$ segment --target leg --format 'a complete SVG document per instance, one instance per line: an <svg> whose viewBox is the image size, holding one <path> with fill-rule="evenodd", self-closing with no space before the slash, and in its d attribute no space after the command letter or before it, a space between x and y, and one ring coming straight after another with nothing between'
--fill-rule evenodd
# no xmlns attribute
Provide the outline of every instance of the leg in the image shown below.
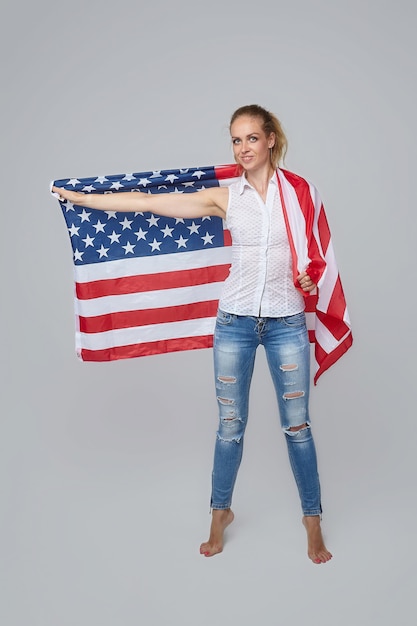
<svg viewBox="0 0 417 626"><path fill-rule="evenodd" d="M206 556L211 556L222 551L224 530L233 520L233 514L230 508L234 486L242 458L244 434L247 422L249 391L253 370L256 348L258 344L254 330L256 324L252 318L239 317L219 311L214 338L214 364L216 389L219 414L219 425L216 437L212 478L211 506L213 510L211 529L209 540L201 545L200 552Z"/></svg>
<svg viewBox="0 0 417 626"><path fill-rule="evenodd" d="M280 320L273 320L265 336L264 342L269 365L277 396L282 427L285 434L290 463L298 489L304 517L303 521L308 537L308 555L315 562L324 562L330 559L331 555L325 548L320 529L321 503L320 488L316 452L310 424L308 407L310 376L310 349L303 313Z"/></svg>

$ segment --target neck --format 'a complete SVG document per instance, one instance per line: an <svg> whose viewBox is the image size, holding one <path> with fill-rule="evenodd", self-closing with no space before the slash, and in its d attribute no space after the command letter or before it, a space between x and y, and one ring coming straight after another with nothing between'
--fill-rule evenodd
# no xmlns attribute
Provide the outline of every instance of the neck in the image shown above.
<svg viewBox="0 0 417 626"><path fill-rule="evenodd" d="M246 172L246 177L248 181L258 192L263 198L265 198L270 180L275 170L270 166L269 166L260 171L256 171Z"/></svg>

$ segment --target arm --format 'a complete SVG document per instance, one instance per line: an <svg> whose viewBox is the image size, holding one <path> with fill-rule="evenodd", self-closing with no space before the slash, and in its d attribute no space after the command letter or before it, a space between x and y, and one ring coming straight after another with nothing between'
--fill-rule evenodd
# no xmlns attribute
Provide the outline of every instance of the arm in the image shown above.
<svg viewBox="0 0 417 626"><path fill-rule="evenodd" d="M85 194L53 186L52 190L65 200L83 207L106 211L129 212L144 212L148 211L162 216L178 218L196 218L210 215L224 218L226 213L228 198L228 187L218 187L207 189L193 193L179 194L164 193L160 194L149 194L141 192L127 193L97 194Z"/></svg>

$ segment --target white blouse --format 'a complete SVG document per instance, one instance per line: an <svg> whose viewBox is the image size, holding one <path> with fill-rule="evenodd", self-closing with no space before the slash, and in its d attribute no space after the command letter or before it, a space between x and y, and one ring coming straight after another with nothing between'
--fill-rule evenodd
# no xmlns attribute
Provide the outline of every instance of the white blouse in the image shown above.
<svg viewBox="0 0 417 626"><path fill-rule="evenodd" d="M226 219L226 224L232 236L232 263L229 275L225 281L219 303L221 309L230 313L260 317L281 317L295 314L304 310L304 299L293 284L291 255L276 176L274 173L269 184L265 203L257 191L249 184L244 175L237 181L229 186L229 198Z"/></svg>

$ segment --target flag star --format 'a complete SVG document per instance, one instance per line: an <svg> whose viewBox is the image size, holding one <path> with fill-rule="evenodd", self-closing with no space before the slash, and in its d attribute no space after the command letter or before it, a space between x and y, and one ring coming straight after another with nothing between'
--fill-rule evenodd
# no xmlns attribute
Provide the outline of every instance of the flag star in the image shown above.
<svg viewBox="0 0 417 626"><path fill-rule="evenodd" d="M162 177L161 170L156 170L158 171L153 171L152 176L151 174L150 178Z"/></svg>
<svg viewBox="0 0 417 626"><path fill-rule="evenodd" d="M134 254L134 250L135 244L131 244L130 242L126 242L128 243L124 246L121 247L125 250L125 254L131 253Z"/></svg>
<svg viewBox="0 0 417 626"><path fill-rule="evenodd" d="M189 239L184 239L182 235L181 235L179 239L175 240L178 246L178 250L181 246L182 247L186 248L186 243L188 240Z"/></svg>
<svg viewBox="0 0 417 626"><path fill-rule="evenodd" d="M176 187L175 188L172 192L173 193L184 193L184 191L180 190Z"/></svg>
<svg viewBox="0 0 417 626"><path fill-rule="evenodd" d="M100 248L96 251L99 253L99 258L106 257L107 257L107 253L109 250L109 248L104 248L103 243Z"/></svg>
<svg viewBox="0 0 417 626"><path fill-rule="evenodd" d="M183 224L185 223L183 218L176 218L175 225L177 225L179 223L183 223Z"/></svg>
<svg viewBox="0 0 417 626"><path fill-rule="evenodd" d="M158 226L158 222L160 218L155 216L152 213L150 218L146 218L146 222L147 220L149 223L149 227L154 226Z"/></svg>
<svg viewBox="0 0 417 626"><path fill-rule="evenodd" d="M80 216L81 222L88 221L88 222L90 221L89 216L90 218L91 213L87 213L85 209L84 208L81 214L80 212Z"/></svg>
<svg viewBox="0 0 417 626"><path fill-rule="evenodd" d="M103 184L106 182L109 182L107 178L104 176L100 176L96 178L94 182L98 183Z"/></svg>
<svg viewBox="0 0 417 626"><path fill-rule="evenodd" d="M74 188L77 184L81 184L81 181L77 180L79 179L73 178L75 179L70 179L67 184L70 185L72 185Z"/></svg>
<svg viewBox="0 0 417 626"><path fill-rule="evenodd" d="M214 237L214 235L210 235L207 231L205 235L206 236L201 237L204 243L204 245L208 244L212 244L213 243L212 240Z"/></svg>
<svg viewBox="0 0 417 626"><path fill-rule="evenodd" d="M145 187L149 184L151 184L151 180L150 182L148 178L140 178L137 184L138 185L143 185L141 186Z"/></svg>
<svg viewBox="0 0 417 626"><path fill-rule="evenodd" d="M105 228L104 230L105 224L100 223L100 220L98 220L96 224L92 226L95 228L96 232L96 234L99 232L105 232Z"/></svg>
<svg viewBox="0 0 417 626"><path fill-rule="evenodd" d="M180 169L180 174L184 174L188 173L189 169L189 168L185 169Z"/></svg>
<svg viewBox="0 0 417 626"><path fill-rule="evenodd" d="M109 219L113 218L117 219L116 216L116 212L114 211L105 211L106 215L107 214Z"/></svg>
<svg viewBox="0 0 417 626"><path fill-rule="evenodd" d="M158 188L158 190L163 189L167 189L167 186L165 185L159 185Z"/></svg>
<svg viewBox="0 0 417 626"><path fill-rule="evenodd" d="M175 180L179 179L177 178L179 177L173 174L170 174L165 177L165 180L167 180L172 184Z"/></svg>
<svg viewBox="0 0 417 626"><path fill-rule="evenodd" d="M171 237L172 237L172 232L174 229L175 228L170 228L167 224L164 229L161 229L161 231L164 235L164 238L168 236Z"/></svg>
<svg viewBox="0 0 417 626"><path fill-rule="evenodd" d="M95 190L95 187L91 185L87 185L89 186L85 186L82 188L82 192L83 191L90 193Z"/></svg>
<svg viewBox="0 0 417 626"><path fill-rule="evenodd" d="M143 212L135 212L134 215L134 217L137 217L139 215L143 216L144 215Z"/></svg>
<svg viewBox="0 0 417 626"><path fill-rule="evenodd" d="M138 242L141 238L142 239L146 241L146 233L147 235L148 231L143 231L141 227L138 232L133 233L137 236L137 240Z"/></svg>
<svg viewBox="0 0 417 626"><path fill-rule="evenodd" d="M110 238L110 243L115 243L113 242L120 243L119 240L121 236L120 232L118 235L113 229L113 231L111 235L108 235L109 240Z"/></svg>
<svg viewBox="0 0 417 626"><path fill-rule="evenodd" d="M122 180L130 181L135 179L135 175L134 177L133 173L129 173L125 174L125 175Z"/></svg>
<svg viewBox="0 0 417 626"><path fill-rule="evenodd" d="M82 261L82 257L84 253L85 252L81 252L77 249L75 249L74 254L74 260L77 261Z"/></svg>
<svg viewBox="0 0 417 626"><path fill-rule="evenodd" d="M80 235L79 234L78 230L79 232L80 227L76 227L73 223L69 229L68 227L68 230L70 234L71 237L75 235L76 236Z"/></svg>
<svg viewBox="0 0 417 626"><path fill-rule="evenodd" d="M73 211L75 210L74 207L74 206L71 202L67 201L64 204L63 202L63 207L65 207L66 212L71 211L69 210Z"/></svg>
<svg viewBox="0 0 417 626"><path fill-rule="evenodd" d="M126 216L123 221L122 221L118 223L122 225L122 230L129 229L131 229L131 222L132 224L133 220L128 220Z"/></svg>
<svg viewBox="0 0 417 626"><path fill-rule="evenodd" d="M91 237L87 234L85 239L83 239L81 240L85 242L85 246L86 248L90 246L94 247L93 243L94 241L94 237Z"/></svg>
<svg viewBox="0 0 417 626"><path fill-rule="evenodd" d="M207 220L211 221L211 217L209 216L203 216L202 219L202 221Z"/></svg>
<svg viewBox="0 0 417 626"><path fill-rule="evenodd" d="M194 221L193 221L191 225L192 226L187 226L190 232L190 235L194 233L196 233L198 234L200 226L201 225L196 225Z"/></svg>
<svg viewBox="0 0 417 626"><path fill-rule="evenodd" d="M125 187L119 182L117 181L113 183L112 184L110 188L113 189L119 190L120 188Z"/></svg>
<svg viewBox="0 0 417 626"><path fill-rule="evenodd" d="M205 172L200 170L196 170L192 175L192 176L196 176L200 181L201 176L205 175Z"/></svg>
<svg viewBox="0 0 417 626"><path fill-rule="evenodd" d="M186 182L182 183L184 187L194 187L195 183L195 181L189 181L191 182Z"/></svg>
<svg viewBox="0 0 417 626"><path fill-rule="evenodd" d="M159 251L160 251L160 247L162 242L159 242L154 238L153 242L149 243L149 244L151 247L152 251L158 250Z"/></svg>

